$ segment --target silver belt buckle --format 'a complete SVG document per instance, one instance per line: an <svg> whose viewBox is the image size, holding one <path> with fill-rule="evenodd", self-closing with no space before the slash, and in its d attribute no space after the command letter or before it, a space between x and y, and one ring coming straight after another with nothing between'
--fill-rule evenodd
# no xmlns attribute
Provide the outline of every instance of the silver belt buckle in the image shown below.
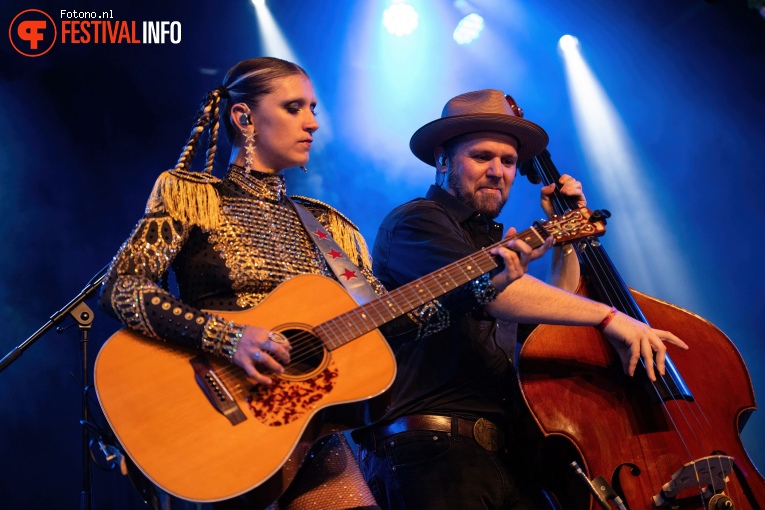
<svg viewBox="0 0 765 510"><path fill-rule="evenodd" d="M491 422L483 418L479 418L474 424L473 429L473 435L476 442L487 451L491 451L493 452L500 451L504 445L504 435L503 431Z"/></svg>

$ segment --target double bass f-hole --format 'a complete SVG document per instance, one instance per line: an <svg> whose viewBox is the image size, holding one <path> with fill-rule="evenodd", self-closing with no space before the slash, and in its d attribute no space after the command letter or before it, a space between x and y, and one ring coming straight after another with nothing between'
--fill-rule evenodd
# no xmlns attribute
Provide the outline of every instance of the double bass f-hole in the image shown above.
<svg viewBox="0 0 765 510"><path fill-rule="evenodd" d="M751 380L743 360L729 338L702 317L632 289L625 284L599 240L586 239L574 244L583 277L579 293L617 308L624 313L655 328L676 333L691 347L683 352L668 344L664 377L657 374L657 382L651 382L642 366L633 378L625 375L615 353L595 328L539 325L523 344L518 361L518 379L532 429L536 429L540 439L529 450L531 480L551 487L563 509L610 508L618 496L628 510L675 509L765 509L765 481L752 463L738 438L749 414L756 409ZM547 149L519 169L533 184L559 184L560 177ZM551 201L558 216L577 205L556 189ZM595 485L609 489L604 496L592 491ZM508 102L520 117L523 114L507 95ZM579 472L571 466L576 461Z"/></svg>

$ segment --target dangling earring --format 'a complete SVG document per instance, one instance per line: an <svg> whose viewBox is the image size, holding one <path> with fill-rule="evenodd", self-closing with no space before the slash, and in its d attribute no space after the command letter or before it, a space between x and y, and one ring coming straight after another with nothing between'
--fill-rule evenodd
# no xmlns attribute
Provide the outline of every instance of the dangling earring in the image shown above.
<svg viewBox="0 0 765 510"><path fill-rule="evenodd" d="M306 166L305 165L301 165L299 168L305 173L307 173L308 170Z"/></svg>
<svg viewBox="0 0 765 510"><path fill-rule="evenodd" d="M256 149L255 138L256 133L252 132L248 132L244 134L245 139L245 143L244 147L245 151L245 168L248 172L253 170L255 147Z"/></svg>

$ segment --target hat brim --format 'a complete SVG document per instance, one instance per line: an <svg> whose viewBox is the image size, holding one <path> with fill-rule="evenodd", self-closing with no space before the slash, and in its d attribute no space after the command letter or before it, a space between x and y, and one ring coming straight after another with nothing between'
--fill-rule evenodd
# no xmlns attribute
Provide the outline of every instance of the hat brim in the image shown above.
<svg viewBox="0 0 765 510"><path fill-rule="evenodd" d="M526 161L544 151L549 141L547 133L538 125L522 118L503 114L471 114L446 117L435 120L423 126L415 132L410 140L410 149L417 158L431 166L435 166L434 149L451 139L468 133L486 131L505 133L518 139L519 145L517 149L520 162Z"/></svg>

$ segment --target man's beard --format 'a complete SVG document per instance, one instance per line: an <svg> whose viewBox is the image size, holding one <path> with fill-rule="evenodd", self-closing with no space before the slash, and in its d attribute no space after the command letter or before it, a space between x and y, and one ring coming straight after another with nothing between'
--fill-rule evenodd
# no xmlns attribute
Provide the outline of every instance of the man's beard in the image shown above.
<svg viewBox="0 0 765 510"><path fill-rule="evenodd" d="M448 176L448 180L449 188L453 190L456 197L482 214L489 219L494 219L499 215L507 200L508 199L503 197L498 202L488 196L479 197L475 192L467 191L463 188L458 172L449 171Z"/></svg>

